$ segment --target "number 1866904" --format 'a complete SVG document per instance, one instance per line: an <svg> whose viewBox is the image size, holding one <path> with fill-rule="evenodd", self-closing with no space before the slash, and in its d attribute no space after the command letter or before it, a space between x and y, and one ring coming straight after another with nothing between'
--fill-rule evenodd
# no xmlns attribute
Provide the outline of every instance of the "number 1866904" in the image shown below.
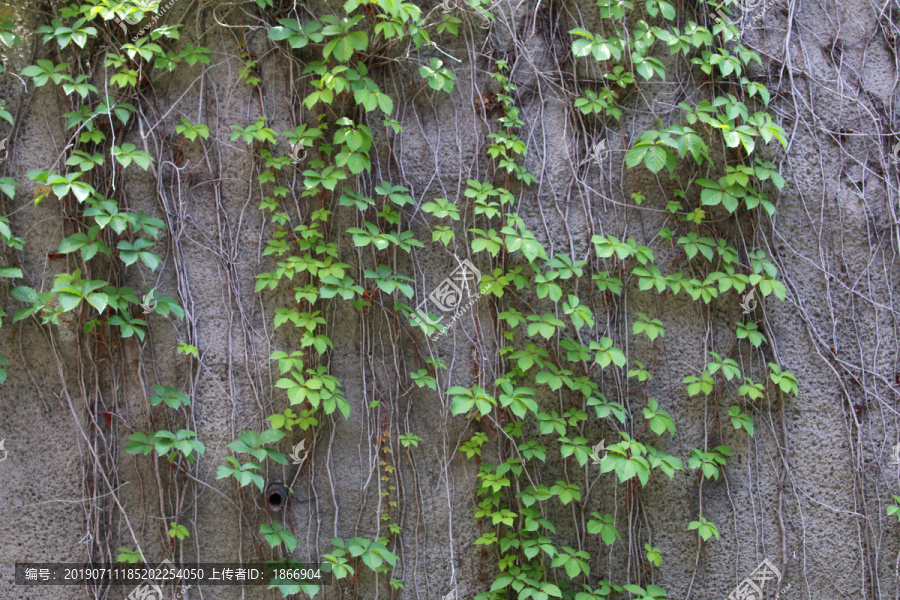
<svg viewBox="0 0 900 600"><path fill-rule="evenodd" d="M274 578L279 579L288 579L301 582L316 583L321 583L323 579L321 569L317 568L276 568L273 572Z"/></svg>

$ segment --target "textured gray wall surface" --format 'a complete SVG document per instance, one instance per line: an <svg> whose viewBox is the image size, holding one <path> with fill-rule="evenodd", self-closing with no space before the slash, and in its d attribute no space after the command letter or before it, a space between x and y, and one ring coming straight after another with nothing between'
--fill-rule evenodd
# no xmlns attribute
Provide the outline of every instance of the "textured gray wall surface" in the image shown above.
<svg viewBox="0 0 900 600"><path fill-rule="evenodd" d="M34 30L50 21L50 3L2 4L25 44L2 50L6 72L0 75L0 93L16 124L0 123L9 140L0 175L17 181L15 199L0 196L0 212L27 242L21 252L7 249L3 264L22 267L25 281L0 281L0 353L11 360L0 392L0 434L7 456L0 464L0 599L124 599L130 587L15 586L15 563L114 561L120 547L141 548L149 562L250 562L273 557L259 526L277 517L297 536L296 559L316 561L333 550L330 539L387 535L398 562L386 577L361 568L357 584L327 586L316 598L468 599L487 590L496 576L496 553L474 542L494 526L475 519L478 464L459 448L486 425L451 413L450 386L488 385L511 368L498 318L501 299L485 296L440 339L429 338L397 317L390 294L372 294L373 305L362 312L344 300L319 301L333 346L320 361L341 384L351 414L323 416L309 432L294 430L274 446L286 453L303 438L312 450L302 468L265 461L263 479L293 485L287 509L274 516L256 487L216 477L232 442L247 429L266 430L266 417L290 406L272 352L299 350L301 334L272 324L276 309L295 304L289 287L255 292L256 274L274 269L278 259L262 254L275 229L260 207L260 153L229 133L263 116L277 133L349 115L373 129L372 172L342 182L370 196L383 180L408 187L415 202L402 209L406 225L425 246L391 256L391 269L412 279L418 303L467 257L485 274L503 265L469 249L462 236L477 223L463 194L468 179L507 184L485 153L496 128L494 61L508 62L534 186L515 189L515 208L551 256L563 253L601 268L590 238L601 233L653 246L657 264L694 268L656 233L673 222L666 207L677 184L712 175L703 165L679 182L625 165L624 154L647 128L684 122L679 102L693 104L734 89L670 58L663 42L654 51L669 69L665 80L639 81L639 94L623 95L621 120L589 119L572 107L581 90L606 72L571 56L572 27L601 31L605 25L594 2L498 0L491 7L495 20L488 29L470 8L458 37L434 36L435 45L388 47L369 75L394 99L399 135L383 125L380 111L361 116L350 104L309 111L301 102L312 89L301 67L315 56L265 37L278 18L308 19L343 10L340 2L280 4L268 14L253 3L178 0L159 22L184 25L175 49L191 44L210 47L210 64L153 70L133 101L137 110L122 140L154 155L153 166L117 174L119 205L162 219L167 227L154 248L163 260L158 270L133 265L115 277L141 294L149 286L179 301L186 318L147 313L147 338L101 339L68 322L44 326L37 317L11 322L23 304L8 294L16 284L48 291L57 275L80 267L76 254L57 256L60 241L74 232L76 203L39 195L29 169L65 171L71 135L63 115L76 109L58 88L14 75L40 59L63 60ZM548 459L532 472L544 486L562 480L581 484L581 502L543 505L556 524L553 544L590 552L591 576L620 583L658 584L674 599L723 599L766 558L782 572L781 599L900 599L900 522L884 510L900 492L900 467L890 455L900 440L899 298L900 192L892 148L899 142L900 6L895 0L769 0L744 7L740 39L763 59L747 73L773 93L768 110L787 133L787 147L759 142L761 156L774 163L788 185L772 195L778 212L731 219L724 212L704 225L770 257L788 291L785 301L769 296L747 317L730 291L709 304L639 290L636 277L625 278L623 296L599 292L590 281L566 290L591 307L597 322L580 341L610 337L627 353L629 369L638 361L656 370L647 390L674 419L676 434L646 438L687 465L693 449L727 444L734 453L715 481L689 468L670 479L657 472L638 493L593 466L574 463L547 437ZM747 376L763 382L770 362L798 376L797 396L770 389L760 403L743 406L756 422L755 435L716 424L737 399L736 384L717 397L689 396L681 379L704 369L713 351L733 357ZM157 429L196 431L206 450L188 471L173 469L164 457L126 454L128 436ZM362 226L361 214L330 199L328 233L355 280L374 293L372 248L356 248L346 230ZM630 411L622 431L639 432L644 389L621 370L594 374L601 391ZM437 197L460 204L457 246L431 243L430 218L420 207ZM304 163L278 173L292 227L323 205L302 197ZM202 586L188 590L186 598L223 600L281 598L263 586ZM450 94L423 87L417 68L435 57L456 74ZM613 514L621 539L609 547L584 528L592 512ZM150 404L153 384L176 387L191 398L190 406L174 412ZM409 376L431 355L447 362L434 390L417 387ZM769 341L759 350L732 341L735 321L753 320ZM666 332L655 344L631 331L638 312L661 317ZM502 430L492 429L480 460L497 465L511 456ZM590 413L581 433L590 443L619 441L616 430ZM107 82L106 47L80 57L100 88ZM210 126L210 138L188 143L174 132L182 117ZM720 537L703 543L687 526L700 512L717 524ZM536 385L540 410L564 412L570 397ZM711 18L697 2L674 2L684 22ZM588 157L596 140L607 139L610 156L597 164ZM173 520L187 527L191 537L173 542L166 531ZM252 87L239 77L248 56L261 83ZM517 296L551 313L554 305L523 290ZM650 566L643 544L659 547L663 565ZM180 341L199 348L197 359L175 352ZM272 154L287 157L291 145L280 135ZM410 432L422 437L417 446L403 447L398 437ZM414 2L438 19L441 5ZM401 527L390 536L382 514ZM638 190L646 197L639 207L629 198ZM404 589L391 591L388 579L402 580ZM717 161L735 151L716 147Z"/></svg>

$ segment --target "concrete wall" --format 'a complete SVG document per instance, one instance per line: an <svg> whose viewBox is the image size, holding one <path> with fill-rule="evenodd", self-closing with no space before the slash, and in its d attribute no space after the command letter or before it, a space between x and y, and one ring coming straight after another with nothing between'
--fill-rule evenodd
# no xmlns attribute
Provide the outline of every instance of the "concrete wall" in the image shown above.
<svg viewBox="0 0 900 600"><path fill-rule="evenodd" d="M788 149L763 149L789 183L777 197L777 215L715 225L772 256L789 291L786 302L768 298L751 316L770 341L761 351L739 353L742 370L761 381L768 362L777 362L800 378L799 397L770 392L754 411L755 436L726 428L721 439L735 451L721 479L699 484L695 469L669 480L657 473L636 498L610 476L566 465L554 443L538 476L545 485L568 476L592 490L583 507L549 506L557 525L556 544L592 550L592 573L619 583L654 582L675 598L723 599L766 558L784 572L784 600L900 598L900 522L884 513L892 494L900 494L900 467L890 464L891 447L900 441L897 276L898 219L897 166L889 157L897 136L898 4L778 1L752 9L742 39L763 57L750 73L773 92L770 111L788 132ZM274 264L261 254L273 230L259 210L258 161L243 142L229 140L230 124L246 124L262 113L279 133L315 119L299 103L308 91L284 44L267 41L255 5L181 1L161 21L184 24L181 42L210 47L212 64L152 71L153 85L142 90L139 121L125 138L158 158L150 170L128 169L118 202L165 220L161 270L129 268L119 284L151 286L179 300L187 314L185 321L150 313L147 340L97 339L70 325L43 326L33 319L10 323L20 304L0 288L6 318L0 331L0 353L10 358L9 380L0 387L0 434L9 456L0 465L0 599L123 598L130 588L14 586L14 562L113 560L119 546L142 547L152 564L167 557L187 562L244 562L269 556L258 525L268 520L265 500L254 488L215 478L231 443L245 429L265 429L265 417L288 406L271 352L299 348L299 335L272 326L273 311L292 302L290 293L254 293L254 276ZM373 174L358 183L367 191L384 180L409 187L418 207L406 211L420 240L431 239L420 203L440 196L461 202L466 179L491 180L485 135L496 129L496 113L486 120L475 99L495 88L489 76L501 57L512 64L529 152L526 164L539 183L517 196L517 209L548 250L598 262L589 239L598 232L649 243L665 223L672 187L665 177L623 167L624 151L658 118L679 123L677 102L696 103L710 84L699 71L673 66L666 80L641 84L644 99L625 98L626 117L600 126L572 110L576 80L600 76L580 62L572 67L569 28L600 29L598 10L590 3L502 2L489 31L474 16L458 39L445 38L373 70L373 76L396 101L395 117L406 131L391 138L374 118ZM476 427L450 414L448 396L413 386L407 374L424 367L424 356L439 356L449 364L438 390L495 378L506 369L497 354L496 304L485 298L438 343L397 322L388 298L365 314L338 300L324 305L334 349L326 361L353 407L349 418L322 419L304 472L269 462L266 481L294 482L289 522L300 543L293 556L310 561L331 550L330 538L382 535L379 459L395 466L394 518L403 528L391 549L401 558L392 575L406 585L397 598L471 598L493 582L495 560L472 542L491 527L474 522L476 465L458 451ZM660 365L649 392L676 420L676 435L653 443L685 461L712 436L715 409L726 410L737 398L688 397L681 379L704 368L711 350L727 351L734 320L743 318L730 295L709 305L641 292L632 278L622 299L579 289L599 320L595 334L613 337L633 361ZM64 169L68 135L61 115L73 109L56 89L3 74L0 95L17 118L1 173L20 183L15 199L1 204L27 245L5 259L24 268L27 285L48 290L56 273L74 271L74 260L48 257L72 230L72 210L51 196L35 206L30 168ZM129 434L153 428L195 430L207 451L189 477L171 470L165 460L123 452ZM429 243L392 267L414 278L418 301L468 255ZM28 2L11 9L26 44L3 51L8 72L17 73L41 57L61 61L32 31L45 21L46 5ZM341 209L329 232L358 281L373 259L341 233L361 220L355 210ZM451 95L421 89L417 68L434 55L458 75ZM623 539L609 549L584 531L584 520L594 511L614 514ZM192 411L158 411L147 402L153 384L176 386L192 397ZM655 351L644 337L630 335L635 313L660 311L667 330ZM187 597L222 600L279 597L258 587L201 587ZM639 413L639 392L622 374L599 377L604 393ZM301 199L303 166L287 167L292 224L304 222L312 208ZM173 132L181 116L210 125L211 139L186 144ZM702 545L688 528L703 500L703 513L718 525L721 538ZM262 80L257 90L241 82L238 43L245 40ZM385 580L362 574L353 598L387 598ZM592 134L609 141L611 157L599 166L587 161ZM591 443L617 436L591 416L584 430ZM173 547L165 530L176 517L192 535ZM645 541L659 547L665 562L652 570L642 556ZM503 436L494 433L481 458L497 464ZM396 437L409 431L423 437L417 448L402 448ZM199 361L175 353L178 341L199 347ZM563 407L563 399L542 388L542 408ZM679 258L656 239L658 266ZM266 16L270 25L290 12L290 4ZM277 446L286 451L302 438L297 431ZM296 6L304 20L326 8ZM388 456L377 451L384 432L390 432ZM638 188L647 198L639 208L628 198ZM489 263L481 253L472 259L486 273ZM101 73L100 55L84 56ZM290 151L282 137L275 153ZM336 586L322 596L339 598Z"/></svg>

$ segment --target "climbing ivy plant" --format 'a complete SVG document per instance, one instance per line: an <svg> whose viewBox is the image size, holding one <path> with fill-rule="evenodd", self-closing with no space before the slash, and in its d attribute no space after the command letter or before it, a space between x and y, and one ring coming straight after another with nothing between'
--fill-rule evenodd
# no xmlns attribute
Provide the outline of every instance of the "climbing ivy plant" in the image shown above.
<svg viewBox="0 0 900 600"><path fill-rule="evenodd" d="M572 28L566 38L578 68L601 69L602 82L577 92L571 106L598 126L622 119L622 101L647 81L666 79L670 57L681 58L716 85L696 105L683 102L672 124L641 132L625 154L625 166L635 174L635 207L652 195L637 182L668 177L667 225L646 241L601 234L591 236L589 259L549 251L516 208L535 193L517 88L506 60L495 61L492 75L498 114L484 142L492 176L468 181L461 199L419 198L398 181L376 181L367 192L363 180L372 174L375 127L394 137L404 135L392 98L375 82L373 58L398 43L418 50L436 45L431 36L457 36L466 20L494 21L483 1L456 2L436 18L412 3L389 0L348 0L341 10L305 21L279 17L268 30L268 39L303 60L309 91L301 102L316 122L278 133L264 116L230 125L230 142L245 145L258 166L259 206L272 228L263 253L270 270L256 274L255 291L265 300L285 290L294 300L273 310L273 328L293 328L299 345L271 353L287 405L268 418L271 429L243 431L228 447L234 453L217 469L217 477L262 492L267 461L287 465L286 455L275 447L297 428L314 451L315 431L325 419L349 418L352 408L329 364L335 346L328 334L327 302L346 302L366 318L381 310L400 320L417 341L443 328L414 314L415 281L397 265L428 242L466 251L482 266L481 293L496 306L502 343L494 357L503 370L492 382L483 376L470 385L447 385L443 360L422 354L423 367L408 374L418 390L446 401L451 417L474 426L458 455L475 469L477 545L496 564L477 600L565 598L591 600L625 592L643 600L668 597L657 585L599 580L592 552L554 543L553 506L582 506L590 487L570 475L580 469L622 486L628 503L654 478L696 469L698 482L721 477L733 450L710 440L683 460L660 449L677 433L675 420L648 391L659 367L628 360L626 340L614 339L584 300L592 293L609 300L631 292L657 300L655 313L635 312L631 334L648 340L655 354L666 335L665 298L681 294L702 307L753 291L763 297L786 298L776 267L761 250L744 251L718 229L721 221L754 220L777 211L774 196L786 184L762 149L785 142L785 135L766 110L770 92L746 73L759 54L741 43L735 27L699 9L692 20L669 2L602 0L583 6L600 17L600 31ZM57 252L75 257L83 267L59 274L47 292L19 284L9 294L23 305L11 319L77 327L106 349L123 337L144 340L148 324L136 290L120 284L131 269L160 269L159 238L167 229L163 220L127 208L122 191L124 170L153 170L157 158L121 137L135 120L141 93L158 72L209 64L210 49L188 45L176 53L180 25L164 25L102 57L106 87L76 59L96 39L115 35L113 19L133 16L136 6L88 0L62 8L38 32L53 51L20 73L37 87L51 85L74 109L66 115L68 169L34 169L26 175L43 189L33 201L58 200L72 223ZM749 317L734 324L732 346L696 372L682 374L686 395L714 399L717 425L754 435L753 410L768 393L798 394L797 378L770 361L765 381L754 381L733 358L743 346L761 352L769 341ZM394 597L404 584L393 576L402 529L391 455L395 449L385 411L378 443L382 534L333 540L323 560L343 590L356 590L361 568L384 577L385 592ZM187 473L205 449L194 431L132 432L124 451L163 458ZM411 94L453 94L458 80L451 64L433 56L413 70L419 78ZM301 172L302 220L287 205L292 158L277 151L280 138L311 153ZM284 523L274 520L259 527L274 559L288 560L299 541ZM185 414L194 407L190 397L171 385L153 385L149 398L154 410ZM593 512L581 525L585 533L612 547L622 539L614 513ZM181 148L210 138L210 126L180 116L173 131ZM627 406L606 396L602 382L612 376L637 382L638 398ZM720 531L702 512L684 528L697 531L698 544L709 543ZM551 485L531 483L557 451L566 471ZM602 458L585 430L594 420L613 433ZM283 579L273 583L284 594L318 595L318 586ZM356 212L359 223L331 238L336 211ZM0 216L0 234L6 247L21 251L25 240L13 235L10 220ZM342 244L358 248L366 263L357 268L340 260ZM184 311L172 297L162 296L156 310L183 319ZM242 81L257 86L256 60L246 53ZM398 440L405 452L416 452L423 438L406 431ZM486 443L504 447L499 465L484 460ZM659 568L664 555L646 539L646 560ZM0 41L8 47L21 42L3 20ZM423 241L412 229L413 219L425 220L432 234ZM190 535L174 516L169 533L173 541ZM4 264L0 278L23 279L22 269ZM17 182L2 177L0 191L13 200ZM122 560L141 561L142 551L120 548ZM188 361L200 359L196 346L180 345ZM702 166L706 176L686 179L680 175ZM544 405L545 397L559 397L560 411ZM0 384L6 377L7 357L0 356ZM738 395L728 411L718 400Z"/></svg>

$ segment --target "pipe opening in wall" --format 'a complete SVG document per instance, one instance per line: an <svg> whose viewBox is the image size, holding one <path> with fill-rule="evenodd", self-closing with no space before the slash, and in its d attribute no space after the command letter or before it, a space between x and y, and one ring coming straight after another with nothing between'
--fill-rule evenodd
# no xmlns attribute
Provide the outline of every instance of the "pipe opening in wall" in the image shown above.
<svg viewBox="0 0 900 600"><path fill-rule="evenodd" d="M266 493L268 506L269 510L276 512L280 511L286 503L288 495L285 487L279 483L273 483L268 486Z"/></svg>

